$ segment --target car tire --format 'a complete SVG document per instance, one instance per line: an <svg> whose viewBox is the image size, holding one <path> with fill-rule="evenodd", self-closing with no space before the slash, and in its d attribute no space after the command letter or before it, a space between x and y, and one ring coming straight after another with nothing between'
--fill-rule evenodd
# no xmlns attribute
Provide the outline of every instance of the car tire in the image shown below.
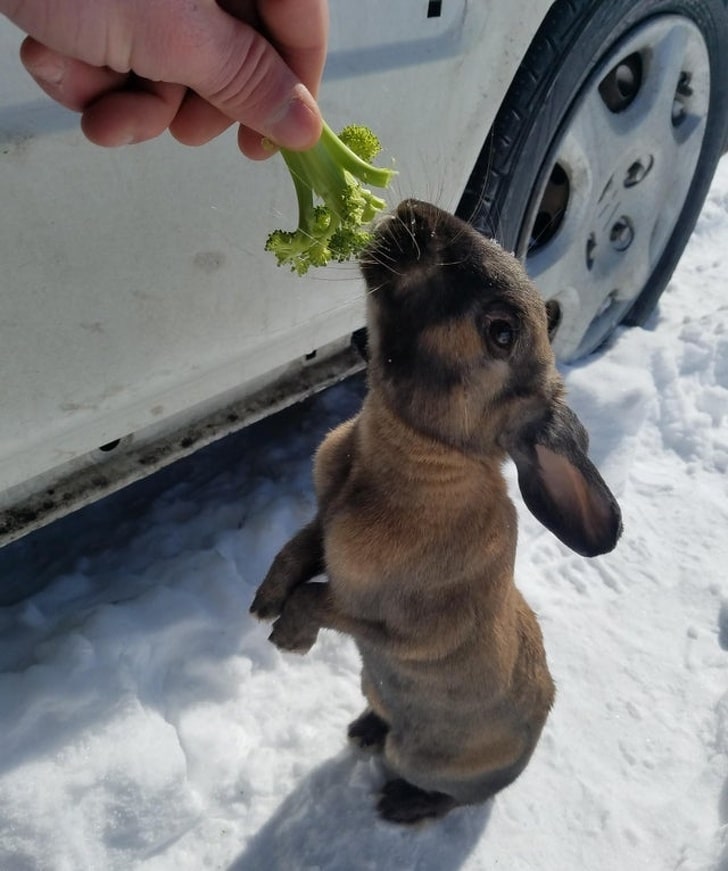
<svg viewBox="0 0 728 871"><path fill-rule="evenodd" d="M456 213L521 258L548 302L555 354L561 361L577 360L602 345L620 323L643 324L650 315L671 276L697 220L725 142L728 123L728 10L721 0L558 0L548 13L510 87L469 180Z"/></svg>

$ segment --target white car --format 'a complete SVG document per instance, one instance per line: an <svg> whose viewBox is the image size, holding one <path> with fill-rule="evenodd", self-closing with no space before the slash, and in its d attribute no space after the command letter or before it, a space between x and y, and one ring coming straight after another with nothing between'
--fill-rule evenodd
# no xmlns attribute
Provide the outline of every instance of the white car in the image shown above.
<svg viewBox="0 0 728 871"><path fill-rule="evenodd" d="M78 118L44 97L20 66L17 54L22 35L3 18L0 30L0 542L6 542L363 366L351 340L364 327L363 287L354 264L313 270L303 279L279 267L263 247L269 231L296 227L294 186L281 159L252 164L238 154L232 132L196 151L166 138L114 151L90 145L78 131ZM414 195L455 211L523 258L550 307L554 350L564 362L586 355L604 342L619 323L643 324L666 285L696 220L726 139L728 112L728 10L724 0L332 0L330 52L320 98L324 116L335 129L351 122L371 126L385 146L380 161L399 169L389 200Z"/></svg>

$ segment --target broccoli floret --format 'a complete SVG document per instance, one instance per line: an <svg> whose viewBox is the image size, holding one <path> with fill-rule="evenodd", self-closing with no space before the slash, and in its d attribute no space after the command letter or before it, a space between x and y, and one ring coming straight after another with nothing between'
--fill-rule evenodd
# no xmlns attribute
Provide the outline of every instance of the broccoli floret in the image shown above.
<svg viewBox="0 0 728 871"><path fill-rule="evenodd" d="M268 236L265 248L275 254L279 265L287 264L301 276L312 266L323 266L332 260L342 262L358 255L372 238L365 227L387 203L363 186L361 182L385 189L395 174L393 170L372 166L371 161L380 150L379 140L367 127L352 125L345 128L339 137L324 123L320 141L311 149L302 153L280 149L293 179L299 207L299 225L295 231L276 230ZM315 197L322 201L316 205Z"/></svg>
<svg viewBox="0 0 728 871"><path fill-rule="evenodd" d="M339 139L363 161L370 162L381 152L381 145L379 140L375 134L368 128L361 125L347 125L339 134Z"/></svg>

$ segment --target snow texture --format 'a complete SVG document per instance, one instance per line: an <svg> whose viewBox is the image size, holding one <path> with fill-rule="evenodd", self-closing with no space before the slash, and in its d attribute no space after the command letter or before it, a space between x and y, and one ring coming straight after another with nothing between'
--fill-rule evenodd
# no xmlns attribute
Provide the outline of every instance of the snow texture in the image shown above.
<svg viewBox="0 0 728 871"><path fill-rule="evenodd" d="M172 467L154 478L5 549L0 556L4 583L40 591L0 610L0 868L4 871L199 871L348 871L484 869L728 871L728 265L728 163L724 160L685 256L649 328L622 330L604 351L565 372L571 402L591 432L593 455L622 504L626 533L614 554L588 561L568 551L522 508L517 581L539 616L559 696L534 758L519 780L486 806L456 810L440 823L409 831L379 821L373 803L383 777L375 762L346 747L345 726L362 710L356 650L350 640L326 631L306 658L281 654L267 642L267 628L248 617L248 604L274 553L313 512L309 457L326 430L356 410L364 388L357 378Z"/></svg>

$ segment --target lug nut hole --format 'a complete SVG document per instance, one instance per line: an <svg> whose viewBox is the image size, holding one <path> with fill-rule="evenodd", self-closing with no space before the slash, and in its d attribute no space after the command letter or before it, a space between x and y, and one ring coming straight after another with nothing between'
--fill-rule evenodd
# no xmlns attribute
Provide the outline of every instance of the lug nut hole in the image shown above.
<svg viewBox="0 0 728 871"><path fill-rule="evenodd" d="M635 233L633 223L628 217L623 215L615 221L610 231L610 241L614 249L621 252L627 250L633 242Z"/></svg>

